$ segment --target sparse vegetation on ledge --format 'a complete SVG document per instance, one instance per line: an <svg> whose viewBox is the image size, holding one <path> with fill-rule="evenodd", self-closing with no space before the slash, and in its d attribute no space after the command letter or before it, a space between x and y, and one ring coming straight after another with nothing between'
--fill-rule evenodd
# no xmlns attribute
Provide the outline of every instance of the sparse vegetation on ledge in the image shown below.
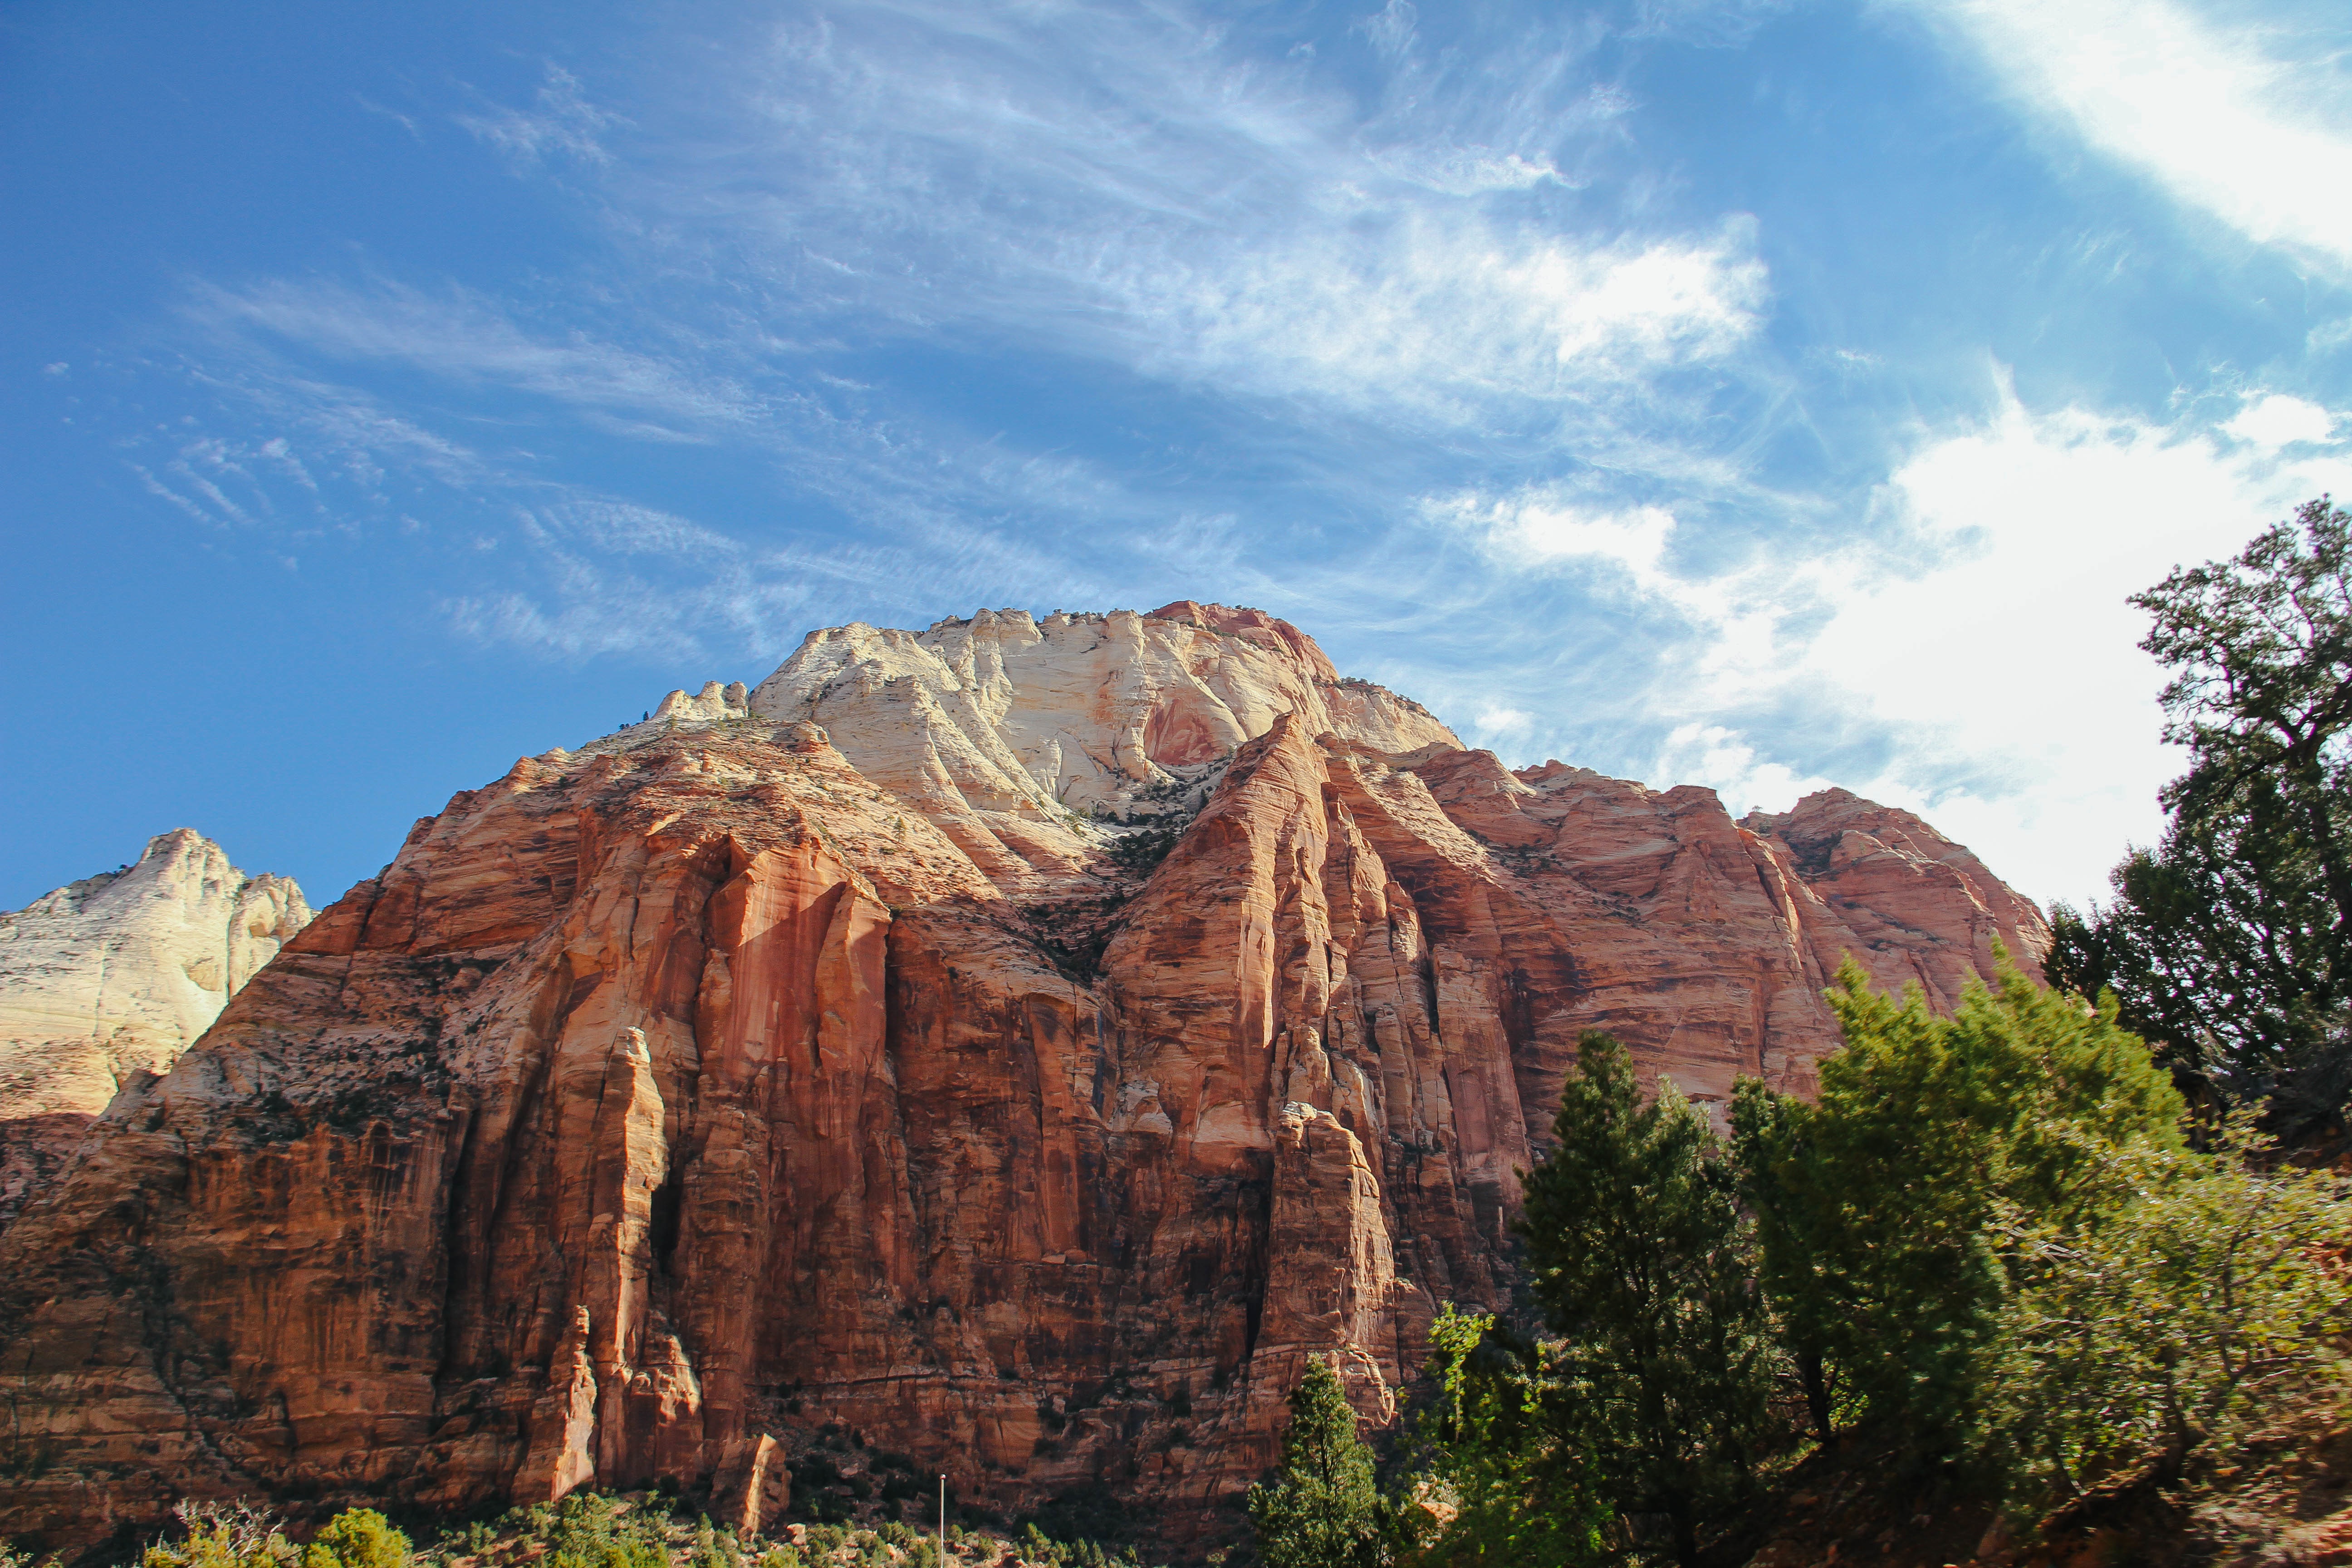
<svg viewBox="0 0 2352 1568"><path fill-rule="evenodd" d="M248 1503L182 1502L173 1523L139 1554L140 1568L1147 1568L1143 1557L1087 1539L1058 1540L1031 1522L1012 1537L949 1523L944 1563L937 1536L894 1519L789 1523L765 1537L723 1531L667 1491L648 1490L620 1495L582 1490L557 1501L514 1508L495 1518L446 1526L422 1544L376 1510L357 1507L337 1514L304 1542L288 1521L266 1508ZM0 1543L0 1568L53 1568L56 1559L39 1559Z"/></svg>

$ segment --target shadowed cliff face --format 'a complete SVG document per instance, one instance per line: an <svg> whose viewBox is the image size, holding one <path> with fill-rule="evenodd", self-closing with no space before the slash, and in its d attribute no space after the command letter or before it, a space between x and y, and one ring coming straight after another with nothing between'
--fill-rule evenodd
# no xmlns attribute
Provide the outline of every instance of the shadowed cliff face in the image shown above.
<svg viewBox="0 0 2352 1568"><path fill-rule="evenodd" d="M1268 1466L1305 1356L1337 1354L1360 1409L1391 1415L1441 1302L1504 1306L1513 1277L1507 1227L1581 1029L1607 1026L1697 1098L1721 1100L1742 1071L1801 1090L1836 1035L1818 993L1842 952L1947 1000L2001 938L2027 960L2044 940L2033 910L1914 817L1834 795L1743 829L1704 790L1654 792L1554 764L1518 774L1442 740L1389 752L1406 706L1384 693L1273 713L1222 768L1192 761L1238 708L1202 702L1204 655L1311 689L1329 670L1294 627L1185 605L1175 666L1111 665L1118 732L1160 736L1174 753L1094 784L1107 812L1207 798L1148 878L1108 858L1119 827L963 795L950 769L874 719L921 684L840 671L814 686L866 736L866 765L923 784L886 787L810 721L752 716L791 681L572 753L549 753L419 824L394 861L291 941L169 1074L124 1089L68 1174L1 1239L2 1532L87 1542L186 1493L376 1496L444 1508L666 1479L717 1488L716 1511L755 1521L776 1505L775 1458L835 1420L1001 1507L1095 1483L1159 1509L1180 1540ZM1009 677L957 723L1017 736L1033 702ZM1100 957L1075 965L1053 939L1054 910L1084 906ZM1094 698L1057 695L1056 745Z"/></svg>

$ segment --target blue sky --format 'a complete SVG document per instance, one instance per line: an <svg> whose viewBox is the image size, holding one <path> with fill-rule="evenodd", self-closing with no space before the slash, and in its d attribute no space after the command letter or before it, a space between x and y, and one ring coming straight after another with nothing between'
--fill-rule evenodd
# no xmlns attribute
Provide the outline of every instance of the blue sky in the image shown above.
<svg viewBox="0 0 2352 1568"><path fill-rule="evenodd" d="M1655 784L1706 783L1737 813L1832 782L1919 809L2034 897L2092 897L2127 841L2153 837L2166 754L2129 593L2352 479L2352 17L2333 4L2199 6L2165 0L1435 4L238 6L34 1L0 17L0 520L9 549L0 908L133 856L148 835L185 824L326 900L391 857L411 821L530 753L634 720L671 687L764 675L813 627L857 619L913 626L979 607L1144 608L1181 596L1258 605L1307 627L1347 670L1401 688L1516 764L1552 756Z"/></svg>

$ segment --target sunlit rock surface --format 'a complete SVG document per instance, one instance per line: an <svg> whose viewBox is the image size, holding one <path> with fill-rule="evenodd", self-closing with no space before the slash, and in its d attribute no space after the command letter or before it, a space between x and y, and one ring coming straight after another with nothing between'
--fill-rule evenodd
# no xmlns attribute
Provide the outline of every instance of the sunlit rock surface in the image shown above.
<svg viewBox="0 0 2352 1568"><path fill-rule="evenodd" d="M242 873L216 844L190 829L154 837L135 864L57 889L21 910L0 913L0 1227L7 1225L33 1190L55 1175L85 1127L135 1075L162 1073L207 1028L225 1005L311 917L299 887L288 878Z"/></svg>
<svg viewBox="0 0 2352 1568"><path fill-rule="evenodd" d="M665 1479L715 1485L730 1519L762 1512L745 1476L835 1421L1000 1509L1095 1486L1155 1511L1173 1542L1230 1526L1222 1505L1268 1466L1305 1357L1335 1355L1360 1410L1392 1415L1442 1303L1507 1307L1514 1281L1507 1228L1583 1029L1608 1028L1700 1100L1719 1104L1742 1072L1803 1091L1836 1032L1819 994L1843 952L1947 1002L2000 938L2028 964L2047 942L2035 911L1916 818L1833 793L1742 826L1704 789L1654 791L1555 763L1514 773L1401 697L1336 677L1310 639L1271 616L1186 602L1150 616L982 615L914 633L854 626L818 633L745 700L712 687L583 751L532 758L416 826L394 859L293 940L168 1074L118 1097L73 1172L0 1238L0 1334L20 1479L0 1494L0 1531L79 1542L156 1516L175 1493L371 1496L446 1509Z"/></svg>

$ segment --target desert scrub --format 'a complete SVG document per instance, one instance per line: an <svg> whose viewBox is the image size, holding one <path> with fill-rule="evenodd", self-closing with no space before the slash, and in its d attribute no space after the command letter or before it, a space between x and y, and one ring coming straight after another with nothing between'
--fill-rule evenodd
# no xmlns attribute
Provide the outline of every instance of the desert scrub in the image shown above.
<svg viewBox="0 0 2352 1568"><path fill-rule="evenodd" d="M354 1508L337 1515L322 1528L307 1547L299 1547L286 1535L283 1523L269 1509L241 1502L222 1503L182 1500L173 1510L180 1528L177 1541L158 1538L142 1555L143 1568L407 1568L415 1556L409 1538L374 1510Z"/></svg>
<svg viewBox="0 0 2352 1568"><path fill-rule="evenodd" d="M544 1545L543 1568L669 1568L670 1559L666 1541L666 1521L647 1509L633 1509L614 1498L595 1493L572 1493L558 1502L544 1502L509 1512L503 1521L517 1527L529 1541Z"/></svg>

